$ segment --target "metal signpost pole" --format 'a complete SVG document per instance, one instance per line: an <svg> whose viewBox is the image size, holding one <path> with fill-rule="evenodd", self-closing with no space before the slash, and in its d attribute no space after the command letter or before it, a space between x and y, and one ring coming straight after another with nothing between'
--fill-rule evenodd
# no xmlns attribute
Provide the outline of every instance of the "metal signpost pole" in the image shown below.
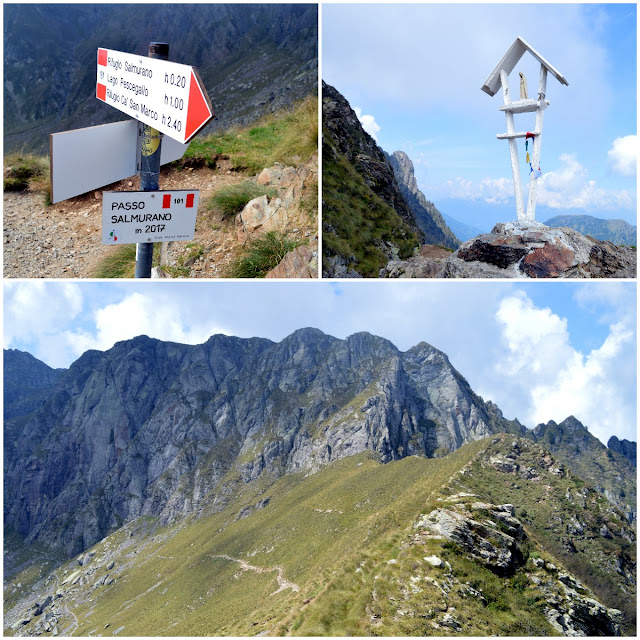
<svg viewBox="0 0 640 640"><path fill-rule="evenodd" d="M157 130L146 124L141 124L142 130L142 147L140 173L142 191L159 191L160 158L161 152L162 134ZM137 243L136 254L135 278L151 278L152 262L154 243ZM168 60L169 44L153 42L149 46L148 57L157 59Z"/></svg>

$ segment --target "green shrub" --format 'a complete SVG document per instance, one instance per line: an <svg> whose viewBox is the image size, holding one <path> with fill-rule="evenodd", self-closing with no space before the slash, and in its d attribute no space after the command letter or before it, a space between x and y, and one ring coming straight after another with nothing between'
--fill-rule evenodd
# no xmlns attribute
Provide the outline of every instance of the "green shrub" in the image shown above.
<svg viewBox="0 0 640 640"><path fill-rule="evenodd" d="M15 192L19 191L23 191L29 188L29 184L28 180L26 180L14 177L9 177L4 179L4 189L6 192L11 191Z"/></svg>

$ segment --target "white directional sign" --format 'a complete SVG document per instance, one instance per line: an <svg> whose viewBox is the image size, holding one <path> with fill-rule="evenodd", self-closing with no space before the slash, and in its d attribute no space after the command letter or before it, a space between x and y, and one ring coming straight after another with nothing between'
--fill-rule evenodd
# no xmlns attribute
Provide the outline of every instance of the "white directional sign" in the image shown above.
<svg viewBox="0 0 640 640"><path fill-rule="evenodd" d="M103 203L102 244L124 244L190 240L194 237L196 215L199 198L199 190L177 190L172 191L138 192L103 192Z"/></svg>
<svg viewBox="0 0 640 640"><path fill-rule="evenodd" d="M183 143L188 142L214 115L211 103L194 68L187 65L100 48L97 55L97 75L96 98Z"/></svg>
<svg viewBox="0 0 640 640"><path fill-rule="evenodd" d="M119 122L52 134L50 136L50 168L51 202L56 203L132 176L139 172L139 167L141 148L141 138L137 133L140 124L133 119ZM180 159L189 147L165 136L161 148L161 165Z"/></svg>

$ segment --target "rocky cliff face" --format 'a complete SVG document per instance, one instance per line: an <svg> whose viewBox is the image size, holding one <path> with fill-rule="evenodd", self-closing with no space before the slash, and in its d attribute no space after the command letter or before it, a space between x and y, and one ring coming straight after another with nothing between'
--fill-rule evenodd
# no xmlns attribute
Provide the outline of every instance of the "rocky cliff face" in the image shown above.
<svg viewBox="0 0 640 640"><path fill-rule="evenodd" d="M622 456L624 456L635 468L637 464L636 457L637 444L626 439L620 440L615 436L612 436L607 443L608 448Z"/></svg>
<svg viewBox="0 0 640 640"><path fill-rule="evenodd" d="M425 234L425 242L429 244L440 245L453 249L457 248L460 243L448 226L441 214L432 202L428 201L417 185L412 161L404 151L395 151L392 155L385 154L387 160L393 169L396 179L405 198L419 226Z"/></svg>
<svg viewBox="0 0 640 640"><path fill-rule="evenodd" d="M391 259L408 258L424 239L424 234L405 198L383 151L363 129L357 116L345 98L333 87L323 82L323 224L324 254L323 267L326 277L340 277L377 276L379 269Z"/></svg>
<svg viewBox="0 0 640 640"><path fill-rule="evenodd" d="M520 423L505 420L498 410L475 395L444 354L424 342L403 353L386 340L361 332L341 341L313 329L304 329L275 344L267 340L214 336L203 345L191 346L160 342L143 336L118 344L105 353L89 351L61 375L45 402L25 423L13 442L4 441L10 463L5 465L5 523L27 537L78 553L124 523L140 515L159 515L165 521L199 510L210 492L220 488L222 478L233 467L246 483L265 473L279 474L301 470L313 471L328 462L366 450L374 450L383 462L415 454L437 456L498 431L524 432Z"/></svg>
<svg viewBox="0 0 640 640"><path fill-rule="evenodd" d="M3 408L5 422L15 416L26 415L36 408L44 396L51 388L61 373L61 370L57 370L34 358L31 354L12 349L5 349L3 355L4 395L3 397L4 403Z"/></svg>

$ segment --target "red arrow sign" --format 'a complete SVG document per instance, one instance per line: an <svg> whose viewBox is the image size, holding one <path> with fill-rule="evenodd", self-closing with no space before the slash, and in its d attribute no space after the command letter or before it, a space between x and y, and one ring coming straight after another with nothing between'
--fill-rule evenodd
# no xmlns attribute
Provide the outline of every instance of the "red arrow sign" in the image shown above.
<svg viewBox="0 0 640 640"><path fill-rule="evenodd" d="M206 123L210 121L213 115L211 104L207 94L201 86L199 78L192 68L190 83L188 107L186 122L185 139L190 140Z"/></svg>
<svg viewBox="0 0 640 640"><path fill-rule="evenodd" d="M186 65L104 49L98 49L96 98L183 143L190 141L214 116L213 109L209 97L195 68Z"/></svg>

